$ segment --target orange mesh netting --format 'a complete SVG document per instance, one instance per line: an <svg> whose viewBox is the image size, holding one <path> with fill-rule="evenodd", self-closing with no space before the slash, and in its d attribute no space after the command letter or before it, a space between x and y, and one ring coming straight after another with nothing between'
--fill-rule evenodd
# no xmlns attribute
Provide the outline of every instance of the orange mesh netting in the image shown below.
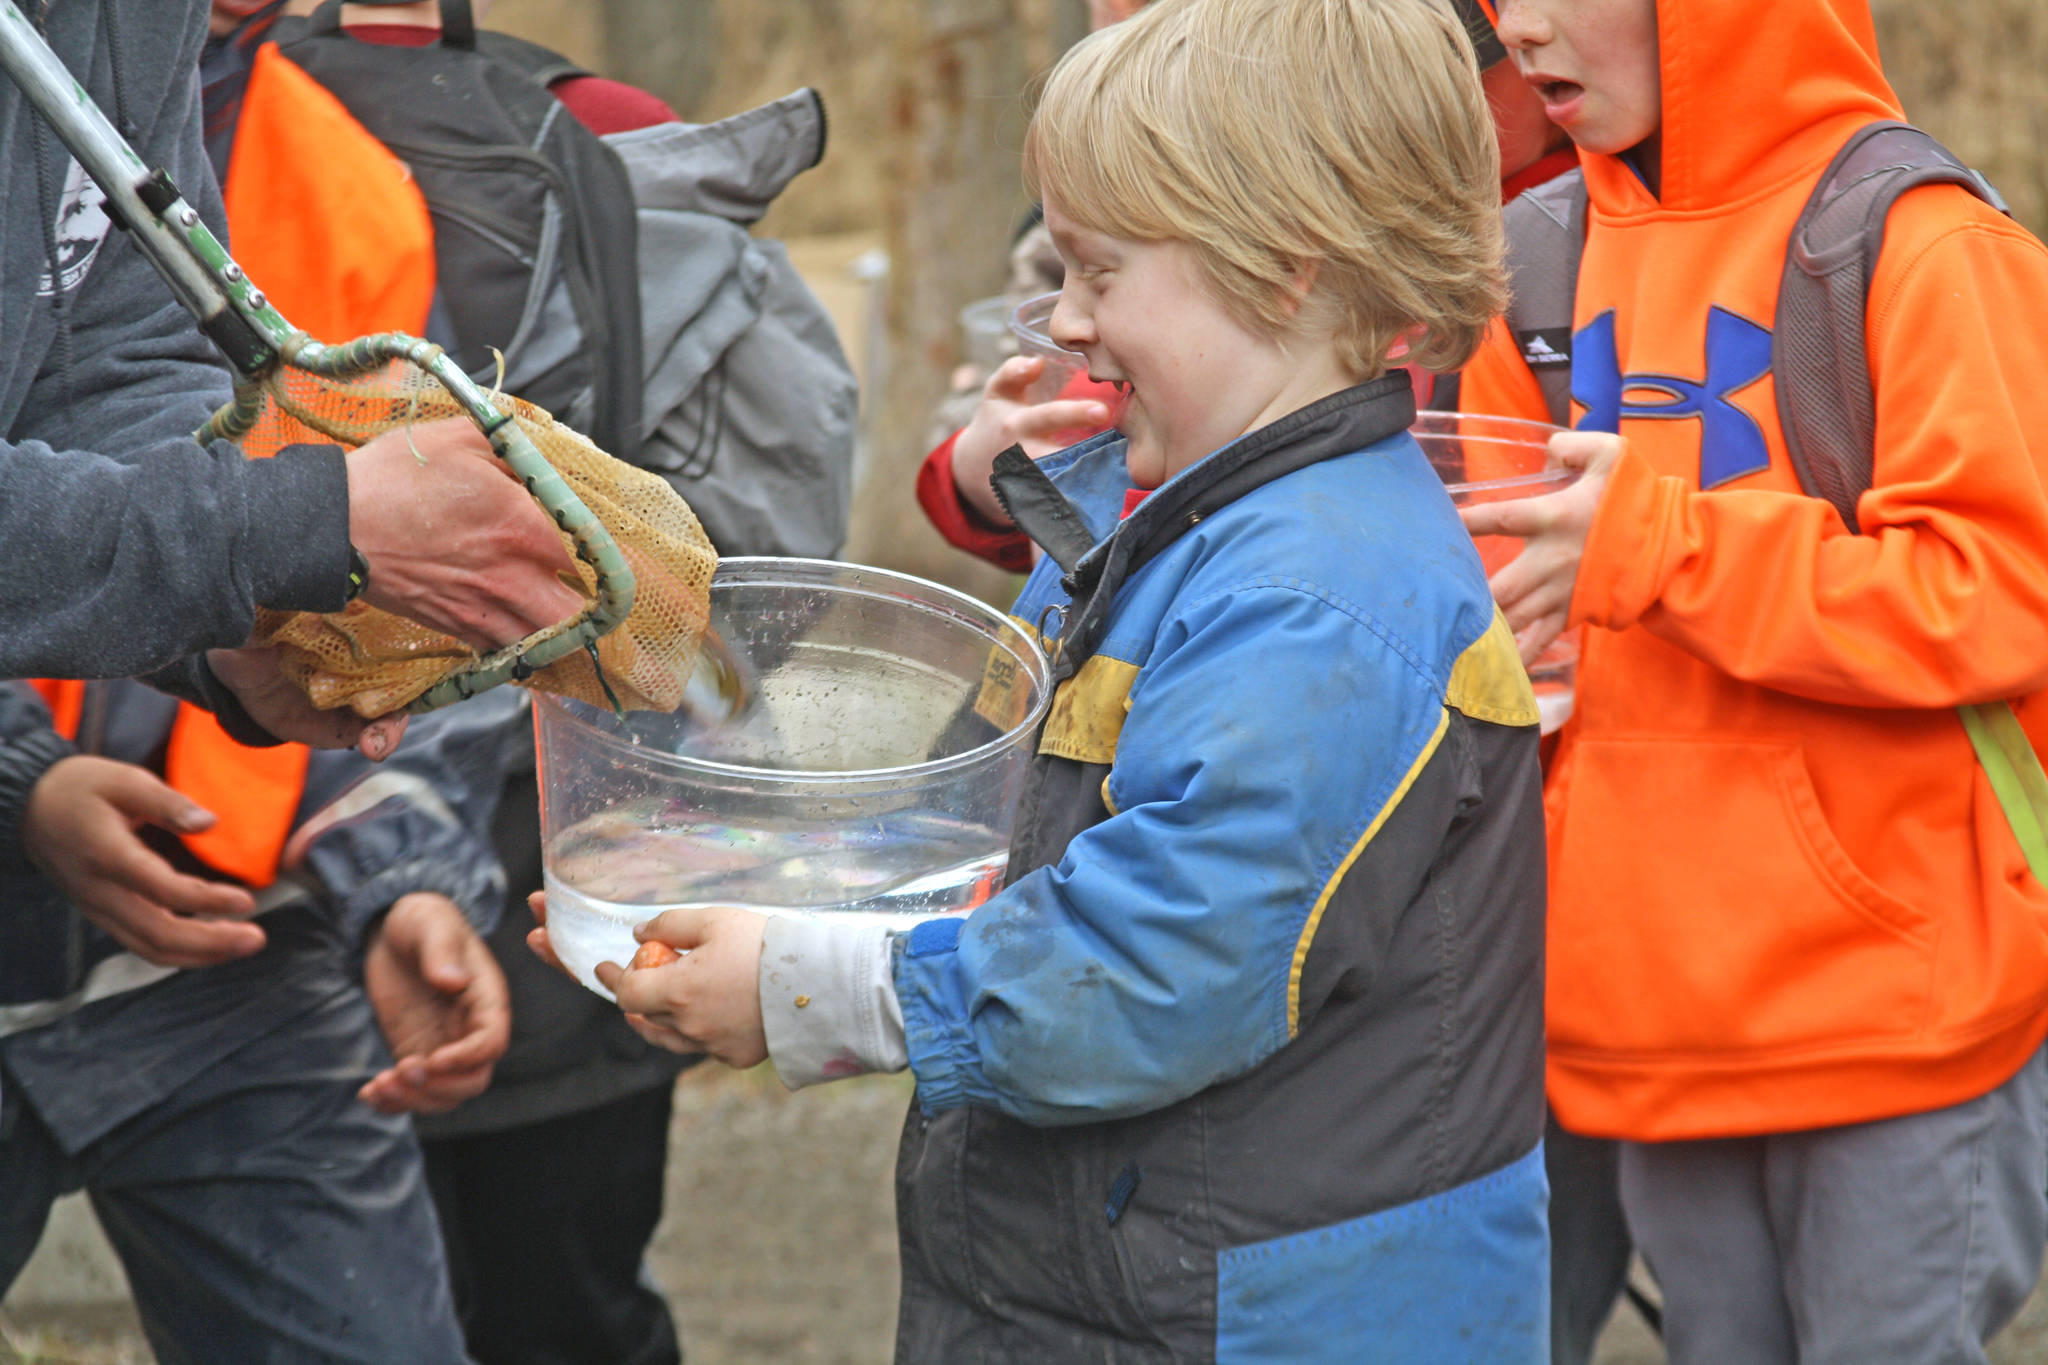
<svg viewBox="0 0 2048 1365"><path fill-rule="evenodd" d="M601 706L670 711L681 702L707 621L710 583L718 557L693 511L665 480L609 456L538 407L493 391L488 397L509 414L615 539L637 582L630 616L596 644L603 680L586 652L573 653L538 671L522 684ZM477 657L460 641L358 601L337 614L259 612L255 639L279 649L285 673L321 708L348 706L366 718L395 712ZM405 362L394 362L341 382L281 365L265 382L265 405L241 444L253 453L304 442L336 442L353 448L391 428L467 414L432 376ZM578 559L586 599L595 600L595 573Z"/></svg>

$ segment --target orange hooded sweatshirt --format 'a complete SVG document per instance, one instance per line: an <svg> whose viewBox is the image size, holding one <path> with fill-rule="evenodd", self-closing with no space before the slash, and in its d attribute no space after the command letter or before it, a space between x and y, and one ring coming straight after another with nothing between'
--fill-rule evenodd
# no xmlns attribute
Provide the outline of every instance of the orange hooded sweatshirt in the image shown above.
<svg viewBox="0 0 2048 1365"><path fill-rule="evenodd" d="M1659 1141L1797 1130L1931 1110L1982 1095L2012 1075L2048 1035L2048 892L2032 878L1952 707L2011 698L2038 751L2048 742L2048 250L1955 186L1922 187L1896 203L1869 293L1868 346L1877 397L1875 485L1858 504L1865 535L1851 535L1827 502L1801 496L1776 418L1768 339L1790 227L1831 156L1861 124L1902 114L1881 72L1865 0L1658 0L1663 103L1660 196L1620 158L1585 156L1590 222L1575 308L1574 416L1627 437L1589 536L1570 611L1587 629L1574 720L1564 733L1548 794L1551 883L1548 996L1551 1100L1566 1126L1595 1135ZM1464 378L1465 408L1543 418L1540 394L1499 326Z"/></svg>

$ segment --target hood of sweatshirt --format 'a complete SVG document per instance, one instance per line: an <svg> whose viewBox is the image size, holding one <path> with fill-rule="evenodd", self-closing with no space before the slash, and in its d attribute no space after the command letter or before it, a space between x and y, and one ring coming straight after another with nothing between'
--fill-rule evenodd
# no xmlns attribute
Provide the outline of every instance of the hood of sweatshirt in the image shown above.
<svg viewBox="0 0 2048 1365"><path fill-rule="evenodd" d="M1856 128L1875 120L1904 118L1900 102L1882 72L1868 0L1768 0L1768 25L1760 22L1766 7L1720 0L1657 0L1662 109L1661 193L1653 196L1631 165L1618 156L1581 154L1592 200L1607 216L1657 211L1697 212L1730 206L1809 173L1826 162Z"/></svg>

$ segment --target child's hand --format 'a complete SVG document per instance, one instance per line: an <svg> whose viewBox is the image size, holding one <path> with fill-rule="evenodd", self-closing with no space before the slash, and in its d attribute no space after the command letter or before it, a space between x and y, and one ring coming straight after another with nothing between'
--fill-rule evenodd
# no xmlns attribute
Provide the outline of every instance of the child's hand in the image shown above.
<svg viewBox="0 0 2048 1365"><path fill-rule="evenodd" d="M1011 357L990 376L972 419L955 440L952 466L956 487L965 501L986 519L997 525L1009 525L1009 518L996 500L988 482L995 457L1014 444L1022 444L1027 453L1036 459L1063 447L1054 437L1078 429L1096 430L1108 425L1112 417L1106 404L1093 400L1057 400L1035 404L1027 402L1026 391L1042 374L1046 361L1041 357Z"/></svg>
<svg viewBox="0 0 2048 1365"><path fill-rule="evenodd" d="M144 841L139 832L146 824L185 835L212 828L217 819L142 767L90 755L71 755L50 766L30 789L19 823L20 846L29 859L82 914L128 950L156 965L199 967L246 957L263 949L265 930L245 920L257 911L253 896L242 887L182 873Z"/></svg>
<svg viewBox="0 0 2048 1365"><path fill-rule="evenodd" d="M1490 588L1516 638L1524 664L1531 662L1564 630L1585 544L1611 468L1626 446L1621 437L1605 433L1565 431L1550 438L1549 453L1563 465L1584 469L1583 477L1566 489L1546 496L1478 504L1460 510L1465 526L1473 536L1502 535L1524 539L1522 553L1490 577Z"/></svg>
<svg viewBox="0 0 2048 1365"><path fill-rule="evenodd" d="M636 931L637 938L685 951L683 958L660 966L623 968L611 963L598 964L596 976L615 996L636 1031L652 1043L678 1053L706 1053L732 1067L756 1066L768 1056L760 1005L759 963L767 916L727 907L670 910Z"/></svg>

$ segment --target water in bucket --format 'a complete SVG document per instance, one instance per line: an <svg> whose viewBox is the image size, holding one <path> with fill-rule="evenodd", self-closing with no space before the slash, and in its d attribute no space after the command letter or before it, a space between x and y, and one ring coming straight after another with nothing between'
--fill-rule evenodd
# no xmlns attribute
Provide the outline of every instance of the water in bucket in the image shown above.
<svg viewBox="0 0 2048 1365"><path fill-rule="evenodd" d="M918 579L859 566L789 559L735 559L722 562L712 587L712 622L752 681L752 704L726 724L709 724L689 713L616 715L571 701L536 699L550 939L566 966L595 991L595 963L630 959L633 926L677 905L722 905L907 928L934 915L963 913L998 890L1034 731L1048 699L1048 669L1035 644L1004 615L971 598Z"/></svg>

